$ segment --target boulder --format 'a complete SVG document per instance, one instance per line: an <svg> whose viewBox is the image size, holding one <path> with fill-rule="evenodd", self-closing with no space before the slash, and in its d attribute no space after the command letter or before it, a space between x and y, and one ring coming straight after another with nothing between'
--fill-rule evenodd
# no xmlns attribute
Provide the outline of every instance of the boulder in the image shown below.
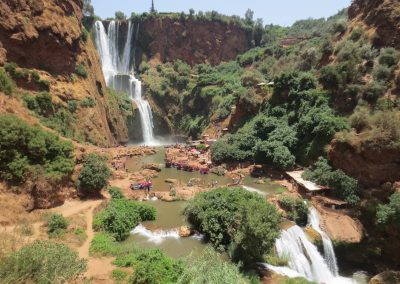
<svg viewBox="0 0 400 284"><path fill-rule="evenodd" d="M143 165L143 169L153 170L158 172L162 171L161 170L162 165L154 163L148 163Z"/></svg>
<svg viewBox="0 0 400 284"><path fill-rule="evenodd" d="M178 182L178 180L170 178L169 178L165 180L166 183L175 184L179 183Z"/></svg>
<svg viewBox="0 0 400 284"><path fill-rule="evenodd" d="M385 271L375 276L370 280L368 284L400 284L400 271Z"/></svg>
<svg viewBox="0 0 400 284"><path fill-rule="evenodd" d="M179 229L179 233L180 237L187 237L191 236L192 233L190 228L186 226L181 226Z"/></svg>

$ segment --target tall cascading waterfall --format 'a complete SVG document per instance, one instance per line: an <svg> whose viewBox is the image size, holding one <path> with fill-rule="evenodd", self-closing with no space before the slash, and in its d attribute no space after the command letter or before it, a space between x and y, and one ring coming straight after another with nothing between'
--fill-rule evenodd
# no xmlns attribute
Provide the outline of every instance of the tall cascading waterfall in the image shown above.
<svg viewBox="0 0 400 284"><path fill-rule="evenodd" d="M276 273L285 275L289 277L303 277L318 283L335 284L352 284L357 283L351 279L339 276L333 246L329 248L324 245L325 257L320 253L315 245L311 242L309 240L301 227L296 225L284 231L283 230L280 238L276 240L275 248L278 255L280 257L288 260L288 265L284 267L279 267L268 264L263 264L269 269L276 272ZM328 240L329 238L320 228L318 214L313 207L309 212L309 216L310 226L317 230L318 232L322 232L321 236L324 240L324 235ZM329 239L330 245L332 245L331 241Z"/></svg>
<svg viewBox="0 0 400 284"><path fill-rule="evenodd" d="M338 276L339 272L336 258L332 242L331 240L325 232L321 230L319 216L317 211L315 208L311 207L309 210L308 218L308 222L311 227L320 234L320 235L322 239L324 251L324 256L330 270L333 274L334 276Z"/></svg>
<svg viewBox="0 0 400 284"><path fill-rule="evenodd" d="M125 43L121 52L119 45L120 27L122 23L114 21L109 22L108 33L101 21L96 21L95 26L95 41L98 52L101 58L103 72L108 86L110 86L119 91L127 92L132 100L134 100L139 110L144 144L154 144L155 142L153 130L154 127L153 122L152 110L148 102L142 98L142 82L135 77L131 67L132 54L133 50L132 45L134 31L131 21L128 22L128 28Z"/></svg>

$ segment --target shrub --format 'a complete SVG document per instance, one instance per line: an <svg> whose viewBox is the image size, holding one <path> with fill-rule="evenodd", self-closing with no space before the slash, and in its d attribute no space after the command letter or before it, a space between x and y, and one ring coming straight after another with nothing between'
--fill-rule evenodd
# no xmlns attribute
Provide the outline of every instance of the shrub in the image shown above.
<svg viewBox="0 0 400 284"><path fill-rule="evenodd" d="M36 71L32 71L31 74L32 79L36 82L39 82L40 80L40 76L38 72Z"/></svg>
<svg viewBox="0 0 400 284"><path fill-rule="evenodd" d="M88 75L86 69L83 64L78 64L80 65L76 66L75 73L79 76L83 78L87 78Z"/></svg>
<svg viewBox="0 0 400 284"><path fill-rule="evenodd" d="M151 284L172 283L176 283L181 275L183 268L182 263L171 258L165 255L161 250L157 249L153 249L151 250L145 250L136 254L135 257L134 264L133 262L134 271L129 282L136 284Z"/></svg>
<svg viewBox="0 0 400 284"><path fill-rule="evenodd" d="M73 251L65 245L48 241L36 241L23 247L4 259L0 263L0 278L3 283L40 283L47 284L73 282L86 270L86 261L78 259L77 253Z"/></svg>
<svg viewBox="0 0 400 284"><path fill-rule="evenodd" d="M399 59L399 53L396 49L392 48L385 48L383 49L382 49L378 60L381 65L384 65L388 67L392 67L396 65L398 63Z"/></svg>
<svg viewBox="0 0 400 284"><path fill-rule="evenodd" d="M38 94L35 99L37 103L39 109L39 113L42 115L45 115L53 111L53 108L52 97L49 93L45 92L41 92L43 93Z"/></svg>
<svg viewBox="0 0 400 284"><path fill-rule="evenodd" d="M5 70L11 75L15 75L16 71L16 70L18 67L19 66L15 63L13 62L9 62L4 65Z"/></svg>
<svg viewBox="0 0 400 284"><path fill-rule="evenodd" d="M118 250L118 244L115 239L107 233L99 232L101 233L96 233L91 243L89 250L90 255L93 255L98 254L102 256L104 256L115 255Z"/></svg>
<svg viewBox="0 0 400 284"><path fill-rule="evenodd" d="M69 101L68 102L68 109L71 113L75 113L77 109L78 105L78 102L75 100L71 100Z"/></svg>
<svg viewBox="0 0 400 284"><path fill-rule="evenodd" d="M62 178L68 176L73 170L74 166L74 162L72 158L73 146L71 142L67 141L61 141L57 136L38 127L29 125L15 116L9 115L0 115L0 146L1 150L0 159L0 178L8 182L19 183L23 182L33 167L49 176Z"/></svg>
<svg viewBox="0 0 400 284"><path fill-rule="evenodd" d="M80 106L86 108L91 108L95 106L96 106L96 101L91 97L87 97L85 98L80 102Z"/></svg>
<svg viewBox="0 0 400 284"><path fill-rule="evenodd" d="M204 283L222 283L239 284L248 283L247 279L241 274L238 266L232 263L223 260L220 255L211 248L206 248L200 256L191 256L185 261L183 270L177 282L179 284Z"/></svg>
<svg viewBox="0 0 400 284"><path fill-rule="evenodd" d="M13 92L15 87L15 83L7 74L1 67L0 69L0 91L4 92L6 95L11 96Z"/></svg>
<svg viewBox="0 0 400 284"><path fill-rule="evenodd" d="M351 127L356 129L357 132L360 132L365 129L370 125L370 116L371 118L370 110L366 107L357 107L353 113L349 118L350 123Z"/></svg>
<svg viewBox="0 0 400 284"><path fill-rule="evenodd" d="M108 190L110 194L112 199L120 199L124 198L124 196L120 188L118 187L110 187Z"/></svg>
<svg viewBox="0 0 400 284"><path fill-rule="evenodd" d="M69 223L68 224L68 220L60 214L54 214L50 216L50 217L47 224L48 228L48 234L51 235L57 235L61 231L67 228Z"/></svg>
<svg viewBox="0 0 400 284"><path fill-rule="evenodd" d="M376 215L377 219L377 223L381 225L386 224L392 224L398 227L400 227L400 194L399 192L392 194L389 200L389 203L385 205L379 205L377 211Z"/></svg>
<svg viewBox="0 0 400 284"><path fill-rule="evenodd" d="M308 214L308 210L309 206L307 202L303 199L302 198L296 199L289 196L285 196L281 198L280 197L279 202L280 206L286 211L288 219L292 221L293 221L300 226L304 226L307 224Z"/></svg>
<svg viewBox="0 0 400 284"><path fill-rule="evenodd" d="M378 65L373 71L373 73L374 79L378 81L383 82L386 84L392 75L392 69L383 65Z"/></svg>
<svg viewBox="0 0 400 284"><path fill-rule="evenodd" d="M107 158L103 156L100 156L96 154L92 153L87 156L84 161L83 167L79 175L78 180L78 188L88 193L94 193L98 192L107 185L109 179L111 175L111 172L107 164Z"/></svg>
<svg viewBox="0 0 400 284"><path fill-rule="evenodd" d="M24 94L22 98L26 106L29 110L37 112L38 110L38 105L36 101L35 97L32 96L28 94Z"/></svg>
<svg viewBox="0 0 400 284"><path fill-rule="evenodd" d="M335 67L333 66L326 66L322 68L321 68L320 72L319 81L326 89L333 90L337 89L340 83L340 77Z"/></svg>
<svg viewBox="0 0 400 284"><path fill-rule="evenodd" d="M269 252L279 234L279 223L281 218L274 206L264 201L264 199L257 195L246 191L241 188L223 188L216 190L199 194L191 201L185 209L185 213L190 223L203 233L213 246L219 250L225 250L229 248L231 252L231 257L236 260L240 260L246 263L262 260L264 254Z"/></svg>
<svg viewBox="0 0 400 284"><path fill-rule="evenodd" d="M90 34L86 28L84 26L82 29L81 38L82 42L85 42L83 43L87 42L87 38L88 39Z"/></svg>
<svg viewBox="0 0 400 284"><path fill-rule="evenodd" d="M156 211L153 207L146 204L125 199L113 199L104 210L98 213L95 217L93 224L94 229L98 230L102 230L110 234L118 241L124 241L129 235L131 230L139 224L140 222L148 220L154 220L156 215Z"/></svg>
<svg viewBox="0 0 400 284"><path fill-rule="evenodd" d="M120 269L114 269L111 276L117 284L119 283L123 283L124 281L128 276L128 272Z"/></svg>
<svg viewBox="0 0 400 284"><path fill-rule="evenodd" d="M41 87L45 90L49 91L50 87L50 82L47 80L39 80L39 82L38 82Z"/></svg>

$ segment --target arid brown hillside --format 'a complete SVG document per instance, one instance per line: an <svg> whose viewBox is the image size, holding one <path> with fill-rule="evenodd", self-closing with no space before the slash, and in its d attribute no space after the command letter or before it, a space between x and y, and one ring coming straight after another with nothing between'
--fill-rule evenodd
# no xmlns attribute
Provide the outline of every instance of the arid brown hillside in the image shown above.
<svg viewBox="0 0 400 284"><path fill-rule="evenodd" d="M363 23L370 28L376 31L375 37L373 41L375 45L379 47L386 46L392 46L400 49L400 2L397 0L354 0L349 9L349 16L352 20Z"/></svg>
<svg viewBox="0 0 400 284"><path fill-rule="evenodd" d="M12 62L18 65L20 72L36 72L40 74L40 78L49 82L48 90L51 95L56 110L67 109L69 101L75 101L78 106L74 114L76 118L71 124L71 128L82 141L88 141L97 145L108 146L120 142L126 142L128 138L126 119L119 109L117 105L108 94L101 67L100 60L90 36L86 34L81 23L82 17L81 8L83 4L82 0L5 0L0 2L0 65ZM27 94L33 97L43 90L32 84L32 76L24 78L13 76L20 90L14 96L23 106L22 95L17 94ZM81 102L89 99L95 102L89 107L82 107ZM86 74L80 76L75 73L78 67L84 70Z"/></svg>
<svg viewBox="0 0 400 284"><path fill-rule="evenodd" d="M140 27L139 43L147 56L151 59L157 59L163 62L172 62L180 59L192 65L202 63L209 63L214 65L224 61L228 61L233 59L238 55L247 51L250 47L251 34L238 26L217 21L187 20L177 20L167 17L157 17L145 20Z"/></svg>

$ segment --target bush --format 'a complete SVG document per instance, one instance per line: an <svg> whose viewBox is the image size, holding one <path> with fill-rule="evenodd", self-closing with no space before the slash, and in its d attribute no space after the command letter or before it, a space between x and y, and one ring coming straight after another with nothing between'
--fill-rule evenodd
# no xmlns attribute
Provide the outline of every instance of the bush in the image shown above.
<svg viewBox="0 0 400 284"><path fill-rule="evenodd" d="M392 68L384 66L385 65L378 65L373 71L373 75L375 80L381 82L382 82L387 85L387 81L391 78L392 74Z"/></svg>
<svg viewBox="0 0 400 284"><path fill-rule="evenodd" d="M48 241L36 241L23 247L0 261L0 278L2 283L38 283L47 284L73 282L86 270L86 261L78 259L77 253L73 251L65 245Z"/></svg>
<svg viewBox="0 0 400 284"><path fill-rule="evenodd" d="M280 197L279 202L280 206L286 211L288 219L292 221L293 221L300 226L304 226L307 225L308 217L308 210L309 206L307 202L303 199L302 198L296 199L289 196L285 196L281 198Z"/></svg>
<svg viewBox="0 0 400 284"><path fill-rule="evenodd" d="M68 109L71 113L75 113L77 109L78 105L78 102L75 100L71 100L69 101L68 102Z"/></svg>
<svg viewBox="0 0 400 284"><path fill-rule="evenodd" d="M50 87L50 82L47 80L39 80L39 82L38 82L41 87L45 90L49 91Z"/></svg>
<svg viewBox="0 0 400 284"><path fill-rule="evenodd" d="M382 49L378 60L381 65L384 65L388 67L392 67L396 65L398 63L399 59L399 53L396 49L392 48L385 48L383 49Z"/></svg>
<svg viewBox="0 0 400 284"><path fill-rule="evenodd" d="M287 147L283 145L280 141L271 141L273 142L266 141L262 141L257 144L255 148L255 162L258 163L267 164L272 166L277 169L286 170L292 168L295 164L295 157L291 153Z"/></svg>
<svg viewBox="0 0 400 284"><path fill-rule="evenodd" d="M108 190L110 194L112 199L123 199L124 197L124 196L121 189L118 187L110 187Z"/></svg>
<svg viewBox="0 0 400 284"><path fill-rule="evenodd" d="M223 260L219 254L210 248L206 248L200 256L191 256L185 261L183 270L177 282L179 284L204 283L220 283L239 284L248 283L247 279L241 274L238 266L229 262Z"/></svg>
<svg viewBox="0 0 400 284"><path fill-rule="evenodd" d="M80 106L84 108L91 108L95 106L96 106L96 101L91 97L87 97L85 98L80 102Z"/></svg>
<svg viewBox="0 0 400 284"><path fill-rule="evenodd" d="M23 182L35 167L35 171L44 172L46 176L49 176L62 178L68 176L73 170L74 166L74 162L72 158L73 146L71 142L67 141L63 141L53 134L45 131L38 127L29 125L15 116L9 115L0 115L0 178L8 182L19 183Z"/></svg>
<svg viewBox="0 0 400 284"><path fill-rule="evenodd" d="M48 234L51 235L56 235L60 233L63 230L67 228L69 223L67 219L60 214L54 214L50 216L50 217L47 224L48 228Z"/></svg>
<svg viewBox="0 0 400 284"><path fill-rule="evenodd" d="M389 200L389 203L385 205L379 205L377 211L376 215L378 224L383 225L391 224L400 227L400 194L399 192L392 194Z"/></svg>
<svg viewBox="0 0 400 284"><path fill-rule="evenodd" d="M83 167L79 175L78 180L78 185L79 189L84 191L87 193L96 193L106 186L111 175L111 172L107 164L107 158L103 156L100 156L96 154L92 153L87 156L84 161Z"/></svg>
<svg viewBox="0 0 400 284"><path fill-rule="evenodd" d="M333 66L326 66L322 68L321 68L320 72L319 81L326 89L333 90L337 89L340 83L340 77L335 67Z"/></svg>
<svg viewBox="0 0 400 284"><path fill-rule="evenodd" d="M124 281L128 276L128 272L120 269L114 269L111 276L117 284L120 283L124 283Z"/></svg>
<svg viewBox="0 0 400 284"><path fill-rule="evenodd" d="M156 210L151 206L138 202L125 199L112 199L105 209L96 215L93 224L94 230L102 230L109 233L111 235L118 241L124 241L129 235L131 230L139 224L140 222L148 220L154 220L156 215Z"/></svg>
<svg viewBox="0 0 400 284"><path fill-rule="evenodd" d="M43 115L47 115L51 112L53 111L53 107L52 96L47 92L42 92L35 97L36 102L38 106L38 110L39 114Z"/></svg>
<svg viewBox="0 0 400 284"><path fill-rule="evenodd" d="M40 76L38 72L36 71L32 71L31 74L32 79L36 82L39 82L40 80Z"/></svg>
<svg viewBox="0 0 400 284"><path fill-rule="evenodd" d="M79 64L76 68L75 71L75 73L79 76L83 78L87 78L88 75L86 69L83 64Z"/></svg>
<svg viewBox="0 0 400 284"><path fill-rule="evenodd" d="M103 256L107 256L114 255L117 253L118 249L118 244L115 239L107 233L99 232L101 233L96 233L91 243L89 250L90 255L95 255L97 254ZM95 226L94 222L93 226ZM95 222L96 220L93 221Z"/></svg>
<svg viewBox="0 0 400 284"><path fill-rule="evenodd" d="M335 196L343 199L351 205L356 205L359 201L358 193L359 188L357 180L351 177L346 175L343 171L339 170L335 170L329 165L327 160L321 157L320 157L316 163L310 169L306 170L303 174L304 179L313 181L320 185L327 186L331 188Z"/></svg>
<svg viewBox="0 0 400 284"><path fill-rule="evenodd" d="M257 195L246 191L241 188L223 188L216 190L199 194L191 201L185 209L185 213L189 222L202 232L215 248L222 251L229 249L234 260L238 260L248 263L262 260L264 254L269 253L274 244L275 240L279 235L280 230L279 225L281 218L274 206L264 201L264 199Z"/></svg>
<svg viewBox="0 0 400 284"><path fill-rule="evenodd" d="M6 95L11 96L15 88L15 83L7 74L1 67L0 70L0 91L4 92Z"/></svg>
<svg viewBox="0 0 400 284"><path fill-rule="evenodd" d="M15 63L13 62L9 62L4 65L5 70L11 75L14 76L16 72L16 70L18 67L19 66Z"/></svg>
<svg viewBox="0 0 400 284"><path fill-rule="evenodd" d="M129 282L136 284L151 284L172 283L176 283L181 275L183 269L181 261L177 261L165 255L161 250L157 249L153 249L151 250L145 250L135 255L135 259L133 265L134 271Z"/></svg>

